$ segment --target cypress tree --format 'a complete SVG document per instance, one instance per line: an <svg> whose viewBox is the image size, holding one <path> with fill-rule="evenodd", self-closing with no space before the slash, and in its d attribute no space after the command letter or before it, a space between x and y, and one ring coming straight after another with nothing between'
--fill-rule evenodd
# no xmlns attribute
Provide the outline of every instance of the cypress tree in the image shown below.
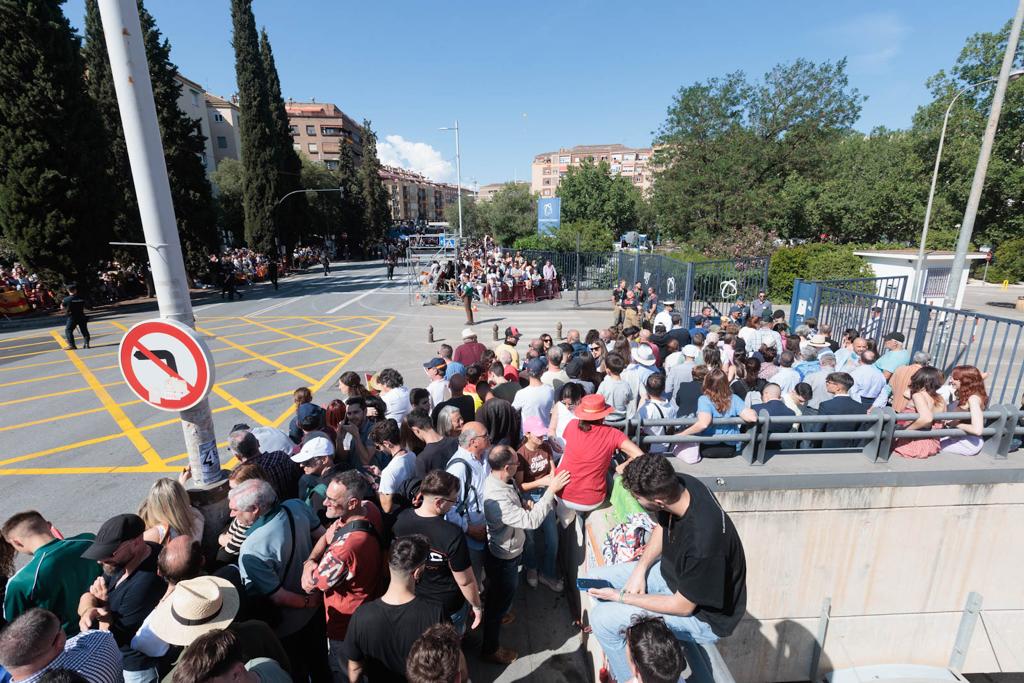
<svg viewBox="0 0 1024 683"><path fill-rule="evenodd" d="M363 160L359 170L359 177L363 210L363 248L366 252L374 243L382 239L390 228L392 222L387 191L380 177L381 165L377 156L376 135L373 131L369 120L364 119L361 130L363 149Z"/></svg>
<svg viewBox="0 0 1024 683"><path fill-rule="evenodd" d="M350 250L357 248L356 235L361 234L364 215L364 208L359 174L357 170L353 151L350 143L343 139L339 142L339 164L336 174L339 187L343 190L339 215L339 224L336 237L336 241L343 249L341 235L347 235L346 241Z"/></svg>
<svg viewBox="0 0 1024 683"><path fill-rule="evenodd" d="M278 198L303 187L301 177L302 163L294 148L277 68L267 33L264 27L260 34L260 51L266 78L268 101L272 121L278 172ZM302 237L303 228L309 223L309 207L305 193L293 195L283 202L275 211L275 224L282 243L286 245L288 255L292 253L292 248Z"/></svg>
<svg viewBox="0 0 1024 683"><path fill-rule="evenodd" d="M19 258L51 287L72 279L87 287L94 280L99 262L109 254L110 216L103 175L95 172L95 160L106 154L96 107L85 91L80 42L61 10L62 0L0 0L0 22L4 36L0 43L0 213L0 225Z"/></svg>
<svg viewBox="0 0 1024 683"><path fill-rule="evenodd" d="M217 250L218 241L212 192L201 156L206 149L200 121L189 118L178 106L181 89L176 65L170 60L171 45L163 38L152 16L139 0L138 4L141 24L173 203L186 266L191 275L199 275L208 263L208 255ZM116 189L117 214L113 228L119 240L138 241L142 238L141 224L120 117L96 0L86 0L86 45L84 52L87 68L89 90L103 118L111 151L109 180ZM145 259L145 251L137 250L128 254L133 259Z"/></svg>
<svg viewBox="0 0 1024 683"><path fill-rule="evenodd" d="M243 200L246 241L251 248L267 253L276 253L276 238L273 217L275 202L279 196L275 138L267 91L267 81L252 9L252 0L232 0L233 42L236 59L236 78L239 96L241 153L244 168L243 185Z"/></svg>

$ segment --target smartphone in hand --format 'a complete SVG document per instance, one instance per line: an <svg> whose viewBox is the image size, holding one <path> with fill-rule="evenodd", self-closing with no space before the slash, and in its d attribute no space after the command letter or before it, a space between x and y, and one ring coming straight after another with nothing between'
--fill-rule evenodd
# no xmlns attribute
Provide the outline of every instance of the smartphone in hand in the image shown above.
<svg viewBox="0 0 1024 683"><path fill-rule="evenodd" d="M578 591L586 591L590 589L607 588L611 588L612 584L608 580L602 579L588 578L582 577L577 579L576 583Z"/></svg>

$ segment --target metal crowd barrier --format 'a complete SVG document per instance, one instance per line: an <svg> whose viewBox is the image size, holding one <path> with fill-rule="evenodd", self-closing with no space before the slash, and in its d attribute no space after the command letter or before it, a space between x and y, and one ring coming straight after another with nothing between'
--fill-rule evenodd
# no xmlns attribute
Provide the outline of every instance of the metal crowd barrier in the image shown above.
<svg viewBox="0 0 1024 683"><path fill-rule="evenodd" d="M798 443L801 453L807 451L824 453L855 452L875 464L889 461L896 439L923 439L972 436L960 429L908 430L901 426L917 419L917 413L898 413L886 406L865 415L804 415L788 417L773 417L764 410L760 411L755 422L749 423L739 418L714 419L711 426L741 426L741 433L717 436L679 435L651 435L643 433L643 427L670 427L677 432L697 422L695 418L685 418L646 420L638 417L608 425L627 429L636 444L642 447L654 444L705 443L740 443L737 455L752 465L764 465L769 454L781 450L784 443ZM1022 409L1013 406L995 405L982 413L986 422L981 435L983 443L980 453L996 460L1004 460L1019 440L1024 439L1024 427L1021 423ZM934 414L934 421L970 420L970 412L946 412ZM804 426L829 425L853 425L843 431L806 431ZM860 444L851 448L820 446L812 448L810 443L850 441ZM800 431L791 431L794 426L800 427Z"/></svg>

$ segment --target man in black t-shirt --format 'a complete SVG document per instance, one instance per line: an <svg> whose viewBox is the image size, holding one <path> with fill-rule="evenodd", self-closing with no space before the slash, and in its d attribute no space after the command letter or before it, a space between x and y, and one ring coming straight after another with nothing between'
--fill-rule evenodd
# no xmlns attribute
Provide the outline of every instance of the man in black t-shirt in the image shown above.
<svg viewBox="0 0 1024 683"><path fill-rule="evenodd" d="M465 630L468 614L472 610L472 622L470 628L475 628L481 622L482 608L478 585L473 572L464 533L459 527L444 519L445 514L457 503L459 491L459 479L446 471L431 471L423 480L419 489L423 499L420 507L406 510L400 514L392 531L396 538L418 534L429 538L430 554L422 575L416 586L416 595L438 604L460 632Z"/></svg>
<svg viewBox="0 0 1024 683"><path fill-rule="evenodd" d="M75 342L74 331L77 326L83 338L83 348L90 349L90 335L87 325L87 317L85 313L86 302L78 293L76 285L69 285L67 289L69 295L62 300L61 308L66 314L65 336L67 341L69 350L77 349Z"/></svg>
<svg viewBox="0 0 1024 683"><path fill-rule="evenodd" d="M157 605L166 592L166 583L157 573L160 546L143 540L145 525L139 515L123 514L111 518L102 525L93 542L82 554L83 558L94 560L102 565L103 573L82 597L79 607L80 627L84 631L103 623L113 635L122 652L125 680L156 680L158 660L149 657L131 647L131 642L144 620Z"/></svg>
<svg viewBox="0 0 1024 683"><path fill-rule="evenodd" d="M360 675L373 682L404 682L406 659L416 639L430 627L445 620L447 616L440 605L416 595L417 581L424 573L431 549L428 539L421 535L399 537L392 545L389 558L390 582L387 590L381 598L364 603L357 608L348 626L345 643L350 679L359 679Z"/></svg>
<svg viewBox="0 0 1024 683"><path fill-rule="evenodd" d="M472 397L464 393L467 383L465 375L455 375L449 381L449 389L451 393L451 398L443 402L436 405L431 413L431 418L434 425L437 426L437 418L443 408L450 405L458 408L464 422L470 422L474 420L476 410L474 401Z"/></svg>
<svg viewBox="0 0 1024 683"><path fill-rule="evenodd" d="M589 594L597 600L590 613L592 628L603 649L616 681L628 680L631 674L626 657L623 631L634 615L646 612L661 616L677 638L702 643L713 642L732 633L745 613L746 599L746 574L743 547L733 523L706 486L690 475L676 473L667 458L649 453L628 463L623 476L623 483L644 509L657 516L658 523L640 561L606 566L591 573L590 577L610 581L611 588L589 589Z"/></svg>
<svg viewBox="0 0 1024 683"><path fill-rule="evenodd" d="M424 442L425 446L416 457L416 478L423 479L428 472L435 470L445 470L451 457L458 448L458 442L456 438L443 436L436 431L429 416L419 411L413 411L407 418L408 424L415 437Z"/></svg>

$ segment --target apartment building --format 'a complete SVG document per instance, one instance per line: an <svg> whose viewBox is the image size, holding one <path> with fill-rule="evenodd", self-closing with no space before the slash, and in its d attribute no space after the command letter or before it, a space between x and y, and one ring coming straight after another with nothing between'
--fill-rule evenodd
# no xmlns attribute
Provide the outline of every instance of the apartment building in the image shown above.
<svg viewBox="0 0 1024 683"><path fill-rule="evenodd" d="M239 109L235 96L229 101L206 91L205 96L206 116L210 132L210 141L214 162L214 169L224 158L241 159L241 153Z"/></svg>
<svg viewBox="0 0 1024 683"><path fill-rule="evenodd" d="M204 88L197 83L179 74L175 77L180 85L181 90L178 100L178 108L193 120L199 120L202 133L206 139L204 151L201 156L207 177L216 169L216 158L211 137L210 122L207 115L206 94Z"/></svg>
<svg viewBox="0 0 1024 683"><path fill-rule="evenodd" d="M423 175L409 170L390 166L382 166L380 176L389 196L392 219L397 222L408 223L439 221L444 220L445 207L456 203L458 199L458 186L450 184L435 182ZM472 189L462 188L463 199L467 200L473 196Z"/></svg>
<svg viewBox="0 0 1024 683"><path fill-rule="evenodd" d="M477 194L477 200L483 202L489 201L493 199L494 195L507 185L513 184L527 186L531 184L521 181L514 183L509 182L488 184L481 186Z"/></svg>
<svg viewBox="0 0 1024 683"><path fill-rule="evenodd" d="M598 163L603 161L608 163L612 174L626 176L637 188L646 193L653 184L653 148L632 148L619 144L583 145L570 148L562 148L555 152L545 152L534 157L531 168L531 190L543 197L554 197L560 181L570 167L579 165L589 160Z"/></svg>
<svg viewBox="0 0 1024 683"><path fill-rule="evenodd" d="M286 109L295 150L312 160L320 162L332 169L337 168L341 144L350 144L357 164L361 163L362 151L361 126L333 103L297 102L290 99L286 103Z"/></svg>

